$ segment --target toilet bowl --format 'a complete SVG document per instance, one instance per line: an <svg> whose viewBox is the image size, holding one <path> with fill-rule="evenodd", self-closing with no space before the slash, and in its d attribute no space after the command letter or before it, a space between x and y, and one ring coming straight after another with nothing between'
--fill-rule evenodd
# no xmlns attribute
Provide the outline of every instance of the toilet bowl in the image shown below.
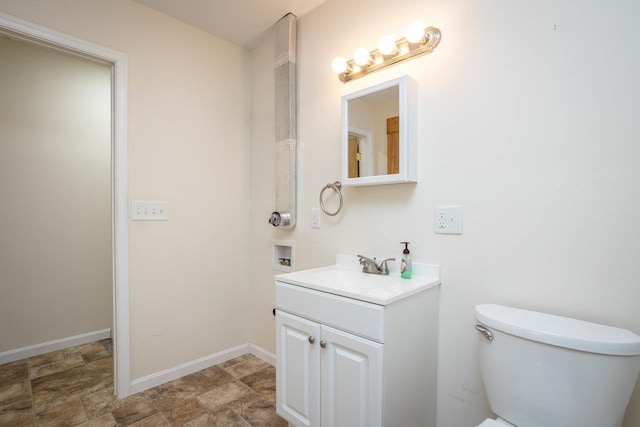
<svg viewBox="0 0 640 427"><path fill-rule="evenodd" d="M480 427L542 427L557 426L612 427L620 426L640 370L640 336L626 330L564 317L490 304L476 306L475 313L478 323L475 328L483 334L478 336L480 369L490 406L499 419L486 419Z"/></svg>

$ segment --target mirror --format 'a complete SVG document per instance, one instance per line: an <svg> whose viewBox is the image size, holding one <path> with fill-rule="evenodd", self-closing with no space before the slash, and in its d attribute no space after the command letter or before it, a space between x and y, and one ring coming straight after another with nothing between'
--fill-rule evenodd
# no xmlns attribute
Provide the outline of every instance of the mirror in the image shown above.
<svg viewBox="0 0 640 427"><path fill-rule="evenodd" d="M411 116L415 115L415 104L412 100L415 96L415 84L407 75L403 77L386 82L343 96L342 101L342 135L343 185L369 185L390 184L416 181L415 152L415 119Z"/></svg>

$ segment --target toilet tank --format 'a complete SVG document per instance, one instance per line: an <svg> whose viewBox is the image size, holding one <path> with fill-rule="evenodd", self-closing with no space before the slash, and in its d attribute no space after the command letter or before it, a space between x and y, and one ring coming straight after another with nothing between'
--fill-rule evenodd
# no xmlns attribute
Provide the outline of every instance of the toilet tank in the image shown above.
<svg viewBox="0 0 640 427"><path fill-rule="evenodd" d="M491 340L479 334L479 353L481 373L491 408L501 418L519 427L579 426L584 427L613 427L620 426L640 369L640 337L627 330L563 317L491 304L476 305L475 314L480 326L485 327L492 336Z"/></svg>

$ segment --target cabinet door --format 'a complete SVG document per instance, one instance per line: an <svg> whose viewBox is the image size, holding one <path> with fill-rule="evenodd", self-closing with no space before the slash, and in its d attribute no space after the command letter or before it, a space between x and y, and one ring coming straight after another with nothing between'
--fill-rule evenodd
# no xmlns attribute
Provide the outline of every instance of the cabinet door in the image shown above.
<svg viewBox="0 0 640 427"><path fill-rule="evenodd" d="M382 410L383 368L382 364L383 346L372 341L322 325L322 337L325 347L322 351L321 366L322 409L321 418L323 427L374 427L382 425Z"/></svg>
<svg viewBox="0 0 640 427"><path fill-rule="evenodd" d="M318 324L278 310L276 316L276 352L277 356L276 377L276 401L277 413L289 422L298 426L304 426L315 427L320 425L320 360L320 325Z"/></svg>

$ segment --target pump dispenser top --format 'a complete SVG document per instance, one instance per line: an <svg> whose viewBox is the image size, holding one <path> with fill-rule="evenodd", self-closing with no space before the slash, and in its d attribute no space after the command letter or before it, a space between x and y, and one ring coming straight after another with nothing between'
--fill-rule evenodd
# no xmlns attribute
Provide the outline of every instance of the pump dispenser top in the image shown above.
<svg viewBox="0 0 640 427"><path fill-rule="evenodd" d="M409 252L408 246L410 242L400 242L405 245L403 252L401 263L401 277L404 279L411 279L412 275L412 267L410 251Z"/></svg>

